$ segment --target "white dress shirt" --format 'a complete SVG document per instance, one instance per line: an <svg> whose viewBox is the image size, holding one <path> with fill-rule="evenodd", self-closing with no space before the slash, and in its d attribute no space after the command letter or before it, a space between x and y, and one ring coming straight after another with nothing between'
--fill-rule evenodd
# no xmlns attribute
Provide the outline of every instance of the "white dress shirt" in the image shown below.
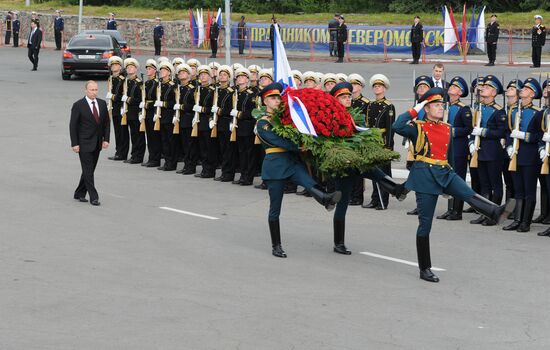
<svg viewBox="0 0 550 350"><path fill-rule="evenodd" d="M86 96L85 97L87 102L89 106L90 110L92 113L93 116L93 107L92 102L95 102L95 106L99 117L99 108L98 104L97 99L92 100Z"/></svg>

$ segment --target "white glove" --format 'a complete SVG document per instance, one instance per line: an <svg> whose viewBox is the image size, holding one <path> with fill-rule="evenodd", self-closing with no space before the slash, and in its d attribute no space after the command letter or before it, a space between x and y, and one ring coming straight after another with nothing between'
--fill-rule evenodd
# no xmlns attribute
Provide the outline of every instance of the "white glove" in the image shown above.
<svg viewBox="0 0 550 350"><path fill-rule="evenodd" d="M424 101L415 105L413 109L418 113L422 110L427 103L429 101Z"/></svg>
<svg viewBox="0 0 550 350"><path fill-rule="evenodd" d="M512 146L508 146L506 149L507 153L510 159L511 158L512 158L514 151L513 147Z"/></svg>
<svg viewBox="0 0 550 350"><path fill-rule="evenodd" d="M112 97L113 96L111 92L108 92L106 95L106 99L110 100Z"/></svg>
<svg viewBox="0 0 550 350"><path fill-rule="evenodd" d="M475 152L476 148L474 142L469 142L469 151L471 155L472 153L472 156Z"/></svg>
<svg viewBox="0 0 550 350"><path fill-rule="evenodd" d="M199 113L203 112L202 111L202 107L199 105L194 105L193 107L193 111Z"/></svg>
<svg viewBox="0 0 550 350"><path fill-rule="evenodd" d="M120 110L121 115L124 115L126 112L126 110L123 106Z"/></svg>
<svg viewBox="0 0 550 350"><path fill-rule="evenodd" d="M175 110L180 110L181 105L179 104L175 104L173 108Z"/></svg>
<svg viewBox="0 0 550 350"><path fill-rule="evenodd" d="M123 95L121 99L122 102L126 102L128 100L128 96L127 95Z"/></svg>
<svg viewBox="0 0 550 350"><path fill-rule="evenodd" d="M144 121L145 117L145 114L141 113L139 115L139 121L140 123Z"/></svg>
<svg viewBox="0 0 550 350"><path fill-rule="evenodd" d="M476 136L481 136L483 131L483 128L477 127L475 127L472 132L471 135Z"/></svg>
<svg viewBox="0 0 550 350"><path fill-rule="evenodd" d="M543 142L550 142L550 133L544 133L542 139Z"/></svg>
<svg viewBox="0 0 550 350"><path fill-rule="evenodd" d="M230 123L229 127L229 131L233 131L234 129L238 127L236 124Z"/></svg>
<svg viewBox="0 0 550 350"><path fill-rule="evenodd" d="M143 101L141 103L140 101L139 107L140 109L144 108L145 104Z"/></svg>
<svg viewBox="0 0 550 350"><path fill-rule="evenodd" d="M179 123L179 117L178 119L175 115L172 120L172 123L175 125L178 121Z"/></svg>
<svg viewBox="0 0 550 350"><path fill-rule="evenodd" d="M216 126L216 124L214 120L209 120L209 128L212 129Z"/></svg>
<svg viewBox="0 0 550 350"><path fill-rule="evenodd" d="M163 102L159 100L156 100L154 104L154 107L163 107Z"/></svg>
<svg viewBox="0 0 550 350"><path fill-rule="evenodd" d="M540 148L539 151L539 156L541 160L545 160L544 159L546 156L546 152L545 148Z"/></svg>
<svg viewBox="0 0 550 350"><path fill-rule="evenodd" d="M153 118L153 121L156 122L158 120L159 116L155 114Z"/></svg>
<svg viewBox="0 0 550 350"><path fill-rule="evenodd" d="M511 138L521 139L524 140L526 135L525 132L514 130L513 130L510 135Z"/></svg>
<svg viewBox="0 0 550 350"><path fill-rule="evenodd" d="M212 106L212 113L216 114L218 113L219 107L217 106Z"/></svg>

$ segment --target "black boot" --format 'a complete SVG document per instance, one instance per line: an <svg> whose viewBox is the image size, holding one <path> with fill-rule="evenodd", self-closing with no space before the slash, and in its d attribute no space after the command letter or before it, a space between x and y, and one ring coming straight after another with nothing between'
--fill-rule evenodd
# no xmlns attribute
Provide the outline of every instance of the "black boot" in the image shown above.
<svg viewBox="0 0 550 350"><path fill-rule="evenodd" d="M486 217L483 215L479 215L477 219L470 220L470 224L483 224L484 221L485 223ZM483 198L489 199L489 195L484 195ZM482 213L477 212L480 214ZM476 208L471 208L474 209ZM475 209L474 211L476 211Z"/></svg>
<svg viewBox="0 0 550 350"><path fill-rule="evenodd" d="M506 231L513 231L518 229L520 225L522 218L523 209L524 205L524 200L522 199L517 199L516 202L514 210L514 221L510 224L506 226L505 225L502 229Z"/></svg>
<svg viewBox="0 0 550 350"><path fill-rule="evenodd" d="M502 223L514 208L515 204L515 200L513 199L510 200L504 205L499 206L485 198L477 194L475 194L468 202L474 209L489 219L494 221L498 224Z"/></svg>
<svg viewBox="0 0 550 350"><path fill-rule="evenodd" d="M468 208L464 210L463 209L463 213L475 213L475 210L471 207Z"/></svg>
<svg viewBox="0 0 550 350"><path fill-rule="evenodd" d="M541 193L540 198L541 199L540 203L541 207L541 211L540 215L536 218L531 221L534 223L543 223L543 222L548 216L548 197L547 192L541 189Z"/></svg>
<svg viewBox="0 0 550 350"><path fill-rule="evenodd" d="M449 200L448 198L448 208L446 212L436 217L438 219L447 219L452 213L453 208L454 198L450 198Z"/></svg>
<svg viewBox="0 0 550 350"><path fill-rule="evenodd" d="M498 223L494 220L487 219L481 224L484 226L493 226L497 224ZM492 202L495 203L499 207L502 201L502 197L503 196L493 197ZM507 218L506 216L505 220Z"/></svg>
<svg viewBox="0 0 550 350"><path fill-rule="evenodd" d="M333 210L336 204L340 201L341 197L341 192L337 191L330 193L326 193L315 187L311 187L308 191L315 199L319 203L322 205L329 211Z"/></svg>
<svg viewBox="0 0 550 350"><path fill-rule="evenodd" d="M549 228L544 231L538 233L537 235L542 237L543 236L548 236L546 237L550 236L550 228Z"/></svg>
<svg viewBox="0 0 550 350"><path fill-rule="evenodd" d="M523 215L519 226L517 230L517 232L529 232L536 204L536 200L532 199L527 200L527 198L524 202L524 204Z"/></svg>
<svg viewBox="0 0 550 350"><path fill-rule="evenodd" d="M333 220L334 238L334 247L333 252L345 255L350 255L351 251L347 249L344 243L345 241L345 220Z"/></svg>
<svg viewBox="0 0 550 350"><path fill-rule="evenodd" d="M462 214L463 210L464 202L460 200L455 198L453 201L453 206L452 213L445 219L451 221L462 220Z"/></svg>
<svg viewBox="0 0 550 350"><path fill-rule="evenodd" d="M439 278L431 271L431 260L430 253L429 236L423 237L417 236L416 239L418 262L420 273L419 278L431 282L439 282Z"/></svg>
<svg viewBox="0 0 550 350"><path fill-rule="evenodd" d="M409 191L409 190L405 188L404 183L399 184L394 181L394 179L389 176L385 176L385 177L378 181L381 188L382 189L394 196L400 201L403 201L406 197Z"/></svg>
<svg viewBox="0 0 550 350"><path fill-rule="evenodd" d="M286 258L287 256L283 249L281 245L280 228L279 220L275 221L268 221L269 225L270 232L272 244L272 255L273 255L280 258Z"/></svg>
<svg viewBox="0 0 550 350"><path fill-rule="evenodd" d="M407 212L405 213L408 215L418 215L418 208L414 208L414 209Z"/></svg>

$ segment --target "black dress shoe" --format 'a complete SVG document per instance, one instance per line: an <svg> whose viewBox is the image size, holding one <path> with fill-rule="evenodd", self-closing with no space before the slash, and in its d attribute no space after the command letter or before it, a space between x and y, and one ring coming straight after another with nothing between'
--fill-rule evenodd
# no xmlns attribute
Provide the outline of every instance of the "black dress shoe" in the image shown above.
<svg viewBox="0 0 550 350"><path fill-rule="evenodd" d="M234 181L234 177L222 177L221 182L232 182Z"/></svg>
<svg viewBox="0 0 550 350"><path fill-rule="evenodd" d="M296 193L297 191L297 187L289 187L291 186L284 188L284 193L287 194Z"/></svg>
<svg viewBox="0 0 550 350"><path fill-rule="evenodd" d="M471 207L468 208L464 210L463 209L463 213L473 213L476 211Z"/></svg>
<svg viewBox="0 0 550 350"><path fill-rule="evenodd" d="M241 181L240 184L242 186L249 186L253 185L253 182L251 181Z"/></svg>
<svg viewBox="0 0 550 350"><path fill-rule="evenodd" d="M262 181L259 185L255 185L254 188L263 190L267 190L267 186L265 182Z"/></svg>
<svg viewBox="0 0 550 350"><path fill-rule="evenodd" d="M131 159L126 163L133 164L137 164L142 163L142 160L132 159Z"/></svg>
<svg viewBox="0 0 550 350"><path fill-rule="evenodd" d="M217 177L216 177L212 180L216 181L220 181L224 178L221 176Z"/></svg>
<svg viewBox="0 0 550 350"><path fill-rule="evenodd" d="M418 210L419 209L415 208L412 210L407 212L406 214L409 215L418 215Z"/></svg>
<svg viewBox="0 0 550 350"><path fill-rule="evenodd" d="M201 177L201 173L198 173L194 174L194 177L200 178Z"/></svg>
<svg viewBox="0 0 550 350"><path fill-rule="evenodd" d="M435 283L439 282L439 278L432 272L430 268L426 268L428 269L420 270L420 279L430 282L435 282Z"/></svg>
<svg viewBox="0 0 550 350"><path fill-rule="evenodd" d="M79 197L75 196L74 199L80 202L88 202L88 200L84 197Z"/></svg>
<svg viewBox="0 0 550 350"><path fill-rule="evenodd" d="M164 166L162 170L167 171L175 171L176 169L176 167L168 167Z"/></svg>
<svg viewBox="0 0 550 350"><path fill-rule="evenodd" d="M446 211L446 212L438 216L435 217L438 219L446 219L451 213L451 211Z"/></svg>
<svg viewBox="0 0 550 350"><path fill-rule="evenodd" d="M237 179L239 180L234 180L230 183L237 185L239 185L243 182L242 179Z"/></svg>
<svg viewBox="0 0 550 350"><path fill-rule="evenodd" d="M160 165L160 163L153 162L149 162L145 164L145 167L151 168L152 167L159 167Z"/></svg>
<svg viewBox="0 0 550 350"><path fill-rule="evenodd" d="M196 170L192 168L187 168L189 169L184 168L182 172L183 175L190 175L195 174Z"/></svg>
<svg viewBox="0 0 550 350"><path fill-rule="evenodd" d="M462 220L462 215L454 212L447 216L445 220L454 221Z"/></svg>
<svg viewBox="0 0 550 350"><path fill-rule="evenodd" d="M200 173L198 177L203 178L214 178L215 175L210 173ZM197 177L196 174L195 176Z"/></svg>
<svg viewBox="0 0 550 350"><path fill-rule="evenodd" d="M537 233L537 235L542 237L545 236L549 237L550 235L550 228L549 228L544 231Z"/></svg>
<svg viewBox="0 0 550 350"><path fill-rule="evenodd" d="M379 205L375 207L375 210L386 210L387 208L387 206L383 206Z"/></svg>
<svg viewBox="0 0 550 350"><path fill-rule="evenodd" d="M482 224L486 219L486 217L482 215L481 214L478 218L470 221L470 224Z"/></svg>
<svg viewBox="0 0 550 350"><path fill-rule="evenodd" d="M276 257L282 258L286 258L287 256L283 249L282 249L281 245L274 245L272 249L272 255Z"/></svg>
<svg viewBox="0 0 550 350"><path fill-rule="evenodd" d="M124 158L118 155L114 155L116 156L108 157L109 160L119 161L123 161L127 159L125 158Z"/></svg>
<svg viewBox="0 0 550 350"><path fill-rule="evenodd" d="M122 162L124 163L128 163L132 160L129 159L127 159Z"/></svg>
<svg viewBox="0 0 550 350"><path fill-rule="evenodd" d="M91 205L95 206L99 206L100 204L99 200L97 199L93 199L95 200L91 200L90 203Z"/></svg>
<svg viewBox="0 0 550 350"><path fill-rule="evenodd" d="M374 209L375 208L378 206L378 203L375 203L371 201L372 202L370 202L366 204L362 205L362 208Z"/></svg>
<svg viewBox="0 0 550 350"><path fill-rule="evenodd" d="M349 202L349 206L357 206L362 205L362 201L360 200L355 199L357 200L352 200Z"/></svg>
<svg viewBox="0 0 550 350"><path fill-rule="evenodd" d="M338 244L334 246L333 251L336 253L346 255L351 255L352 253L351 251L347 249L347 247L343 244Z"/></svg>

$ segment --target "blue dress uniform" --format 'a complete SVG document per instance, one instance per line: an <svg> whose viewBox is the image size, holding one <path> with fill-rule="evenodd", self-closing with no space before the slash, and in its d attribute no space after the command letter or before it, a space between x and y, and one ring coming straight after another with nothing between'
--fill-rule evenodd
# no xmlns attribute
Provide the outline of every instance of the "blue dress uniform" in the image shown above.
<svg viewBox="0 0 550 350"><path fill-rule="evenodd" d="M62 45L62 33L64 30L64 19L59 15L55 18L54 23L54 33L56 46L56 50L60 50Z"/></svg>
<svg viewBox="0 0 550 350"><path fill-rule="evenodd" d="M509 155L514 154L513 144L514 138L518 139L517 145L516 166L515 172L512 168L512 173L516 203L514 223L502 228L505 230L516 230L519 232L529 232L536 203L537 180L540 173L539 144L543 134L541 126L543 112L531 103L526 106L521 106L521 115L519 107L513 110L508 121L507 150ZM534 98L538 99L542 97L542 91L538 82L534 78L529 78L523 82L523 89L531 89L534 93ZM519 114L519 131L514 131L517 119Z"/></svg>
<svg viewBox="0 0 550 350"><path fill-rule="evenodd" d="M502 203L503 191L502 169L504 156L502 148L501 139L505 138L506 130L506 111L500 106L493 101L487 104L481 103L481 125L480 145L478 152L478 172L481 190L481 195L497 204ZM499 80L495 76L489 75L484 79L483 84L495 89L498 96L503 93L503 87ZM488 220L481 215L479 218L471 221L472 224L482 224L486 226L492 226L496 223ZM477 126L478 110L474 110L474 124Z"/></svg>
<svg viewBox="0 0 550 350"><path fill-rule="evenodd" d="M406 188L416 192L416 199L419 212L419 225L417 231L417 250L420 273L420 278L432 282L438 282L439 278L430 271L431 263L429 243L429 237L438 196L442 194L449 194L456 198L467 202L480 212L494 220L501 220L506 209L511 210L509 205L500 207L478 195L455 172L452 167L453 161L453 145L452 128L450 124L428 119L421 121L417 120L417 112L413 108L399 116L393 126L395 132L414 141L415 159L406 182ZM428 103L443 102L444 89L433 88L424 95L420 102L424 101Z"/></svg>
<svg viewBox="0 0 550 350"><path fill-rule="evenodd" d="M331 194L327 194L316 188L316 182L311 178L299 156L299 147L295 144L287 139L278 136L274 131L270 122L272 116L268 113L257 121L255 131L265 150L266 154L262 167L261 175L263 180L267 183L270 200L270 205L268 219L272 243L272 254L277 257L285 258L287 254L283 251L281 244L279 218L284 191L285 183L289 178L295 183L302 186L311 193L316 200L330 210L339 199L341 194L337 192ZM280 96L283 89L282 85L278 83L272 83L264 88L260 93L263 99L272 96Z"/></svg>
<svg viewBox="0 0 550 350"><path fill-rule="evenodd" d="M155 51L155 55L158 56L161 54L161 42L164 35L164 30L163 26L159 23L160 24L155 25L153 32L154 42Z"/></svg>
<svg viewBox="0 0 550 350"><path fill-rule="evenodd" d="M19 19L16 19L12 21L13 41L14 39L13 46L14 47L19 47L19 37L20 27L20 23Z"/></svg>
<svg viewBox="0 0 550 350"><path fill-rule="evenodd" d="M108 19L106 29L109 30L117 30L117 23L115 19Z"/></svg>
<svg viewBox="0 0 550 350"><path fill-rule="evenodd" d="M543 210L542 208L545 204L543 201L550 201L550 174L542 174L542 170L539 179L541 186L541 211ZM541 120L541 128L544 133L550 133L549 123L550 117L550 112L548 104L544 110ZM540 221L541 223L548 224L550 220L550 204L546 202L546 212L542 212L541 215L545 217ZM544 154L546 150L546 142L542 141L539 145L539 156L544 160ZM550 228L538 233L538 236L550 236ZM545 90L548 83L547 79L543 84L543 90Z"/></svg>
<svg viewBox="0 0 550 350"><path fill-rule="evenodd" d="M457 175L464 180L466 179L467 170L469 155L469 136L473 128L471 108L458 99L450 104L448 108L448 122L451 126L451 132L453 147L453 155L454 169ZM464 202L458 199L454 198L449 200L449 207L447 213L437 217L438 219L457 220L461 220ZM450 80L450 85L456 86L462 91L461 98L467 97L469 92L468 85L464 79L457 76Z"/></svg>

